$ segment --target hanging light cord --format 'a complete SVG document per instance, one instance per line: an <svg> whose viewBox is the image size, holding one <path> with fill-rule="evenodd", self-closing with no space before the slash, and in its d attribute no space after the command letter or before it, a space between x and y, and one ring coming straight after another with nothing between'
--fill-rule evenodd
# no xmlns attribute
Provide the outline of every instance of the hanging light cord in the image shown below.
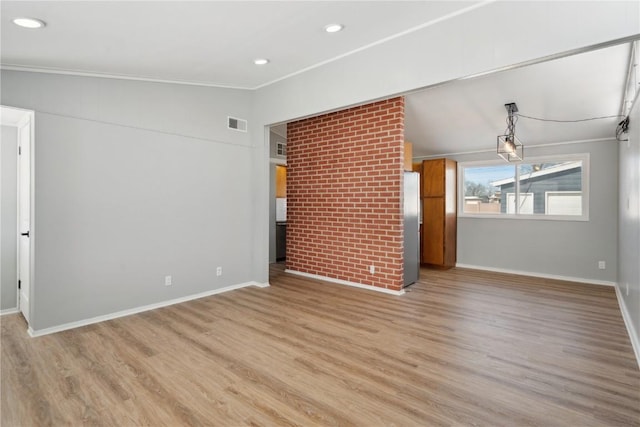
<svg viewBox="0 0 640 427"><path fill-rule="evenodd" d="M629 122L629 118L627 115L622 121L618 123L615 134L617 142L618 141L628 141L628 137L627 139L621 139L622 134L624 133L628 133Z"/></svg>
<svg viewBox="0 0 640 427"><path fill-rule="evenodd" d="M513 113L514 112L509 112L507 119L506 118L507 127L505 131L505 134L510 136L513 137L515 136L515 126L518 119L518 115Z"/></svg>
<svg viewBox="0 0 640 427"><path fill-rule="evenodd" d="M567 123L582 122L602 119L615 118L626 117L622 115L601 116L583 119L573 120L562 120L550 119L540 118L524 115L519 113L515 113L517 116L529 119L548 122Z"/></svg>
<svg viewBox="0 0 640 427"><path fill-rule="evenodd" d="M564 120L548 119L529 116L518 113L515 113L516 116L521 117L528 119L546 122L565 123L573 123L590 121L603 119L616 118L625 118L617 125L615 134L616 140L621 141L627 141L620 139L622 134L623 133L627 133L629 124L629 117L622 115L616 115L595 117L583 119L573 120Z"/></svg>

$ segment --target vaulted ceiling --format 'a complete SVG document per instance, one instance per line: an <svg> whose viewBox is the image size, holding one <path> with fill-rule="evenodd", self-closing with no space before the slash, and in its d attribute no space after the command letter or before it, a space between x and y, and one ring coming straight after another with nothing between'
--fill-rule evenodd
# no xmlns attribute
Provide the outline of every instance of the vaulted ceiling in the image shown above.
<svg viewBox="0 0 640 427"><path fill-rule="evenodd" d="M2 15L0 61L4 69L27 70L255 89L348 55L425 25L449 19L469 8L481 6L481 2L419 1L307 1L125 2L1 1L0 6ZM496 136L504 130L506 116L505 103L516 102L522 114L541 118L572 120L619 114L630 57L630 45L623 44L466 80L459 80L406 95L406 139L414 143L414 156L485 150L494 147ZM588 122L564 123L545 122L522 118L517 122L517 135L526 143L532 145L612 137L619 119L615 117ZM47 22L43 30L26 30L11 24L11 19L22 16L35 17ZM330 23L344 24L344 31L327 34L323 28ZM254 58L269 58L269 65L253 65Z"/></svg>
<svg viewBox="0 0 640 427"><path fill-rule="evenodd" d="M617 124L623 119L617 116L621 113L630 54L630 44L626 43L536 64L466 80L460 80L408 95L406 99L405 138L415 143L414 155L421 156L489 150L495 150L497 136L505 132L507 113L504 104L515 102L519 110L516 126L516 135L526 146L614 138ZM527 118L525 116L554 121L544 121ZM580 121L600 117L607 117L603 119Z"/></svg>

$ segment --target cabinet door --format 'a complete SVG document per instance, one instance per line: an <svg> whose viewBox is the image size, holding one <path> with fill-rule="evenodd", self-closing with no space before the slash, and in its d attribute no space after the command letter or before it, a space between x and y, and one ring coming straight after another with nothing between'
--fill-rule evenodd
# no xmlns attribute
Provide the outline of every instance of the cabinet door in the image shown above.
<svg viewBox="0 0 640 427"><path fill-rule="evenodd" d="M285 166L276 165L276 198L286 198L286 175L287 171Z"/></svg>
<svg viewBox="0 0 640 427"><path fill-rule="evenodd" d="M445 194L445 159L436 159L434 160L427 160L423 161L422 179L423 183L422 187L423 197L443 197Z"/></svg>
<svg viewBox="0 0 640 427"><path fill-rule="evenodd" d="M444 211L444 198L423 198L423 220L422 229L423 233L422 240L422 262L426 264L444 265L444 224L445 220Z"/></svg>
<svg viewBox="0 0 640 427"><path fill-rule="evenodd" d="M407 171L413 171L413 164L412 160L413 156L412 143L408 142L405 141L404 146L404 170Z"/></svg>

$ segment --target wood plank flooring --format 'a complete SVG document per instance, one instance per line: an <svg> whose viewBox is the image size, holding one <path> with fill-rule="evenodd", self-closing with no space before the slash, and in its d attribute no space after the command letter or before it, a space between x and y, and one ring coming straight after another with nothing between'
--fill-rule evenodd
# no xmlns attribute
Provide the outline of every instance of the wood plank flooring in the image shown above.
<svg viewBox="0 0 640 427"><path fill-rule="evenodd" d="M421 280L401 296L392 296L290 275L277 265L271 268L271 288L247 288L39 338L29 338L21 315L7 315L1 318L1 427L78 425L115 426L293 426L331 425L352 426L640 426L640 374L612 288L461 269L445 271L421 270Z"/></svg>

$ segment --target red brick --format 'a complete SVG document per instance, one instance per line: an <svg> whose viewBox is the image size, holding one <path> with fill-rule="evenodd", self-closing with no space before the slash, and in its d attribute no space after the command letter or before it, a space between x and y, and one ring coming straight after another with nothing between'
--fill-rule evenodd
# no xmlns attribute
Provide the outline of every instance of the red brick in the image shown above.
<svg viewBox="0 0 640 427"><path fill-rule="evenodd" d="M288 241L287 268L338 279L392 289L402 289L402 244L401 187L403 166L404 118L404 99L399 97L299 121L288 124ZM373 264L377 274L371 275L368 268Z"/></svg>

